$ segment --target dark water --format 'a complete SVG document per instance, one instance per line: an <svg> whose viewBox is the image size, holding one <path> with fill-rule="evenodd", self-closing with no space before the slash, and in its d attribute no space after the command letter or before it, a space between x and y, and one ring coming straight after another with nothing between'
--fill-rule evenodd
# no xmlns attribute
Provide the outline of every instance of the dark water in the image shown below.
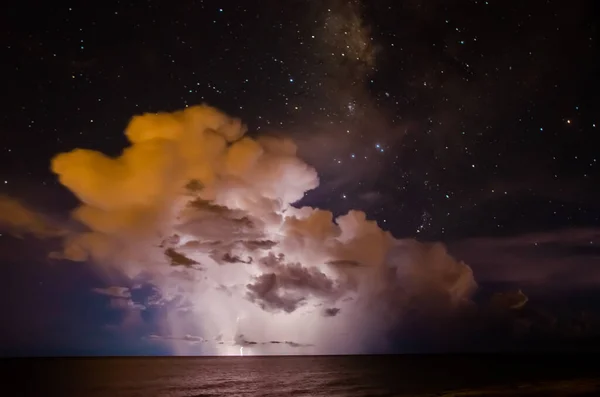
<svg viewBox="0 0 600 397"><path fill-rule="evenodd" d="M15 359L2 361L3 387L18 391L10 395L119 397L130 396L198 397L203 396L327 396L493 396L516 395L539 396L600 396L600 372L594 356L408 356L356 356L318 357L310 356L288 357L136 358Z"/></svg>

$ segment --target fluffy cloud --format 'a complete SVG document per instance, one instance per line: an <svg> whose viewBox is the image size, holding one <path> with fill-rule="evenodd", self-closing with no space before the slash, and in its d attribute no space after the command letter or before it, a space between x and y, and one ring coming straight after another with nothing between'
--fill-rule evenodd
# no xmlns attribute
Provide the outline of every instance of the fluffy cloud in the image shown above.
<svg viewBox="0 0 600 397"><path fill-rule="evenodd" d="M144 114L133 118L125 132L130 144L117 158L93 151L78 149L53 157L51 166L62 184L74 193L81 203L71 216L83 226L85 231L69 234L64 240L64 248L58 256L75 261L89 261L119 271L133 280L143 274L160 292L160 300L172 308L164 326L167 335L200 335L202 354L238 354L239 345L254 353L287 352L289 348L303 346L313 353L360 352L372 347L372 340L384 345L384 336L401 321L408 311L426 316L461 309L477 287L470 267L450 256L443 245L395 239L358 210L336 218L329 211L292 205L319 184L316 171L297 157L293 141L272 137L249 138L242 123L208 106L197 106L173 113ZM94 292L129 301L134 290L111 288ZM175 353L186 353L185 346L174 344Z"/></svg>

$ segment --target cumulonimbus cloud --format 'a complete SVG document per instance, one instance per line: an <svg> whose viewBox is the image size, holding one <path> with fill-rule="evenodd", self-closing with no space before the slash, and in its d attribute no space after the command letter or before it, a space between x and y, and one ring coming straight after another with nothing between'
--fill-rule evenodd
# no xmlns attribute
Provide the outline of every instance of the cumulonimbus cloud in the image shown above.
<svg viewBox="0 0 600 397"><path fill-rule="evenodd" d="M384 346L386 332L400 323L406 311L428 313L453 311L468 302L477 285L470 267L450 256L443 245L396 239L359 211L352 211L335 219L330 211L292 205L320 183L316 171L296 156L296 146L288 139L268 137L249 138L242 122L204 104L173 113L146 114L133 117L125 132L130 144L117 158L90 150L78 149L55 156L50 166L61 182L81 201L71 216L86 229L82 232L70 232L64 239L64 248L53 256L117 269L134 281L141 274L161 292L161 299L186 303L185 310L175 310L166 318L165 335L196 335L192 352L210 354L236 354L241 346L246 354L294 353L299 345L313 353L355 353ZM189 344L173 344L174 353L190 353ZM119 296L130 290L112 288L100 293ZM160 338L162 342L178 338Z"/></svg>

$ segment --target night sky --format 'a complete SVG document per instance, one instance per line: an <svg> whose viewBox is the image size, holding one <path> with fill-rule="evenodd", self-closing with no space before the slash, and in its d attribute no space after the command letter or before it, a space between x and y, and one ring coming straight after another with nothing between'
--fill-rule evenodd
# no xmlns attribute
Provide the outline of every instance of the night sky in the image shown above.
<svg viewBox="0 0 600 397"><path fill-rule="evenodd" d="M595 346L600 339L600 189L600 156L592 139L599 129L600 91L597 24L598 4L593 1L538 0L524 1L443 0L206 1L67 4L20 2L3 12L0 58L3 81L0 157L0 190L62 220L75 201L49 170L51 156L80 146L116 155L127 145L123 131L132 115L149 112L172 111L205 102L245 121L253 137L269 131L294 138L302 158L318 170L322 184L299 203L341 213L358 208L397 237L446 242L451 253L471 266L481 289L475 299L490 307L489 296L500 290L522 290L530 298L525 307L497 315L482 313L447 326L455 332L453 349L468 350L491 345L499 349L528 346L577 348ZM161 350L138 341L144 327L130 334L110 332L112 324L128 321L98 295L89 293L102 279L92 268L78 263L49 263L43 245L4 234L0 238L3 327L0 333L0 353L13 354L162 354ZM423 339L398 340L398 350L429 349L440 336L418 331ZM152 324L151 314L145 314L144 323Z"/></svg>

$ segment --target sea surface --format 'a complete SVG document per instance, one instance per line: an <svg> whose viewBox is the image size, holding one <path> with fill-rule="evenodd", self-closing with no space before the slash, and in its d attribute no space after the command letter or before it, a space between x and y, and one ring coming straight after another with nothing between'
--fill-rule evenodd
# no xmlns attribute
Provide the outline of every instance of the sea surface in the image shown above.
<svg viewBox="0 0 600 397"><path fill-rule="evenodd" d="M2 361L3 389L13 390L10 395L22 396L141 397L161 396L169 397L248 396L322 396L326 397L411 396L600 396L600 367L593 355L565 356L494 356L403 355L399 356L293 356L281 357L105 358L8 359Z"/></svg>

